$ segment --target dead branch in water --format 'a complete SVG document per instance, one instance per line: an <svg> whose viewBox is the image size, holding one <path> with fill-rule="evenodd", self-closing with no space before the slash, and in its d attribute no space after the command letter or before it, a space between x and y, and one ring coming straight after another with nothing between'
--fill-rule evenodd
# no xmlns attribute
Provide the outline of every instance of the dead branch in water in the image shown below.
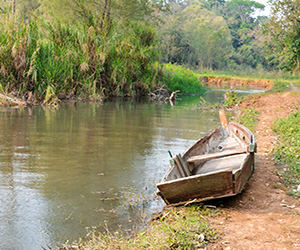
<svg viewBox="0 0 300 250"><path fill-rule="evenodd" d="M22 101L16 99L0 93L0 107L1 105L6 106L26 106L26 103Z"/></svg>
<svg viewBox="0 0 300 250"><path fill-rule="evenodd" d="M7 221L8 219L9 221L9 217L12 206L15 201L17 197L15 197L11 203L8 213Z"/></svg>

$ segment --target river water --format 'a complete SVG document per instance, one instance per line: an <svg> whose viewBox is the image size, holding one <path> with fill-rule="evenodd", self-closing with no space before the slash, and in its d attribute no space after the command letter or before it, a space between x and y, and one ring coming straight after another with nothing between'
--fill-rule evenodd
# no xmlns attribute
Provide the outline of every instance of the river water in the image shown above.
<svg viewBox="0 0 300 250"><path fill-rule="evenodd" d="M197 139L204 136L219 125L218 112L203 111L198 108L199 96L184 97L173 106L168 103L156 103L145 100L119 99L107 101L103 103L74 103L62 104L56 109L39 107L16 109L0 108L0 250L31 250L53 247L82 238L92 229L101 231L105 226L111 231L120 230L127 232L139 229L152 212L159 211L164 203L154 195L156 185L169 167L168 149L174 154L181 153ZM224 93L224 89L216 89L203 96L208 102L222 102ZM259 90L240 90L238 94L250 94Z"/></svg>

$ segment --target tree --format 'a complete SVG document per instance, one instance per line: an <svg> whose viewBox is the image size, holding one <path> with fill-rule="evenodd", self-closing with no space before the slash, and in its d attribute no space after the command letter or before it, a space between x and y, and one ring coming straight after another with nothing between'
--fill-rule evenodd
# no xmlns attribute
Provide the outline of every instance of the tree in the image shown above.
<svg viewBox="0 0 300 250"><path fill-rule="evenodd" d="M226 3L227 7L231 12L232 13L239 17L244 23L252 23L254 18L252 16L256 10L264 10L265 7L266 6L255 1L247 0L231 0Z"/></svg>
<svg viewBox="0 0 300 250"><path fill-rule="evenodd" d="M300 72L300 1L296 0L277 0L275 1L271 1L272 7L271 19L269 23L265 24L264 29L265 34L268 38L268 58L271 63L277 64L279 68L286 71L290 71L296 73Z"/></svg>
<svg viewBox="0 0 300 250"><path fill-rule="evenodd" d="M174 4L171 5L171 14L165 17L165 23L160 30L160 48L162 56L162 62L169 62L182 64L191 67L197 67L201 69L208 68L220 69L223 65L224 67L232 51L231 38L230 33L225 19L219 15L210 10L210 6L204 1L195 2L182 8L182 5Z"/></svg>

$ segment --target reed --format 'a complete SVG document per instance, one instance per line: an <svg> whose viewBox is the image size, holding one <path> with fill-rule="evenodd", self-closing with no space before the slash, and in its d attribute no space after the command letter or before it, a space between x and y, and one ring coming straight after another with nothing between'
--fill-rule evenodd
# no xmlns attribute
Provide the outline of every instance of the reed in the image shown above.
<svg viewBox="0 0 300 250"><path fill-rule="evenodd" d="M154 32L152 28L131 22L127 24L125 30L125 24L113 23L110 32L99 31L95 27L77 24L62 24L54 19L37 19L25 24L14 16L7 15L1 26L0 43L0 80L3 86L22 94L31 90L38 98L45 99L51 87L52 94L57 96L61 91L70 96L75 95L79 97L88 98L100 95L134 95L141 87L145 92L149 87L147 82L140 81L150 74L149 66L156 58L154 47Z"/></svg>

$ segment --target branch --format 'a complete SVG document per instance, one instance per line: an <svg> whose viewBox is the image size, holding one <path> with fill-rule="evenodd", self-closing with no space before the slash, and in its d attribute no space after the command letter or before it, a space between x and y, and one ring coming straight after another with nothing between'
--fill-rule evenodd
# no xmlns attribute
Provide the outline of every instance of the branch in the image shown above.
<svg viewBox="0 0 300 250"><path fill-rule="evenodd" d="M2 13L6 13L6 12L1 6L0 9L2 12Z"/></svg>

